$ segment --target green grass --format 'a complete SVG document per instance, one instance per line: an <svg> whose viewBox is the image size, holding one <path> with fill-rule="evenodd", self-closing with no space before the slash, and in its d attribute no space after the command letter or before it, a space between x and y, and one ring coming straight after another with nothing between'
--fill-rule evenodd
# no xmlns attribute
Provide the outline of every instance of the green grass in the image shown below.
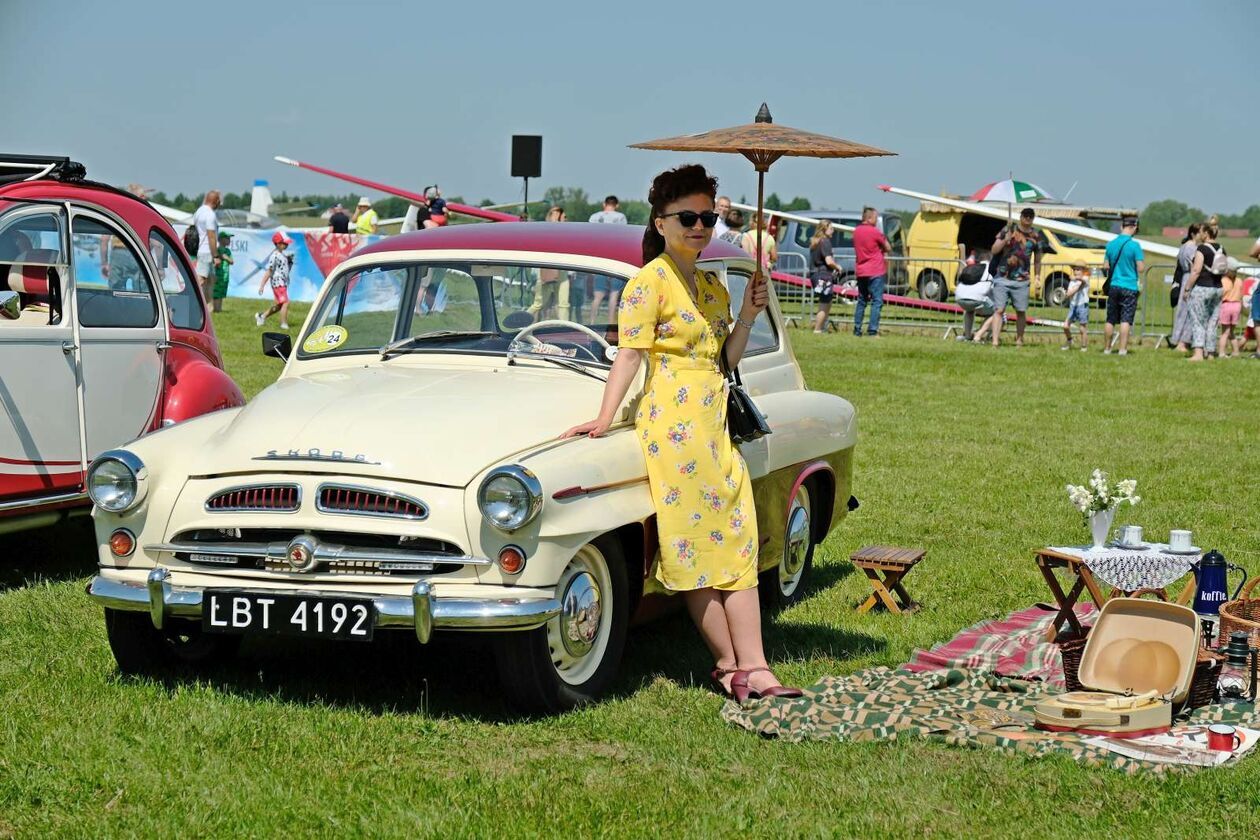
<svg viewBox="0 0 1260 840"><path fill-rule="evenodd" d="M592 708L549 720L515 720L500 702L488 650L474 639L440 639L424 649L400 635L368 648L279 642L248 644L237 664L223 670L156 681L119 678L106 644L100 611L82 593L92 568L90 531L81 526L0 539L0 836L213 835L724 835L774 831L790 835L1099 837L1257 836L1260 757L1234 768L1160 780L1082 768L1064 759L1032 760L916 742L876 745L770 743L721 723L718 699L701 686L709 663L697 634L681 615L634 631L613 697ZM995 350L920 336L862 340L791 332L810 387L845 395L861 417L854 486L862 505L820 549L815 590L802 604L765 624L767 647L782 678L798 683L871 665L904 663L914 649L947 639L961 627L1050 597L1031 564L1033 548L1086 537L1062 490L1097 466L1139 481L1142 505L1119 515L1157 537L1172 527L1193 527L1199 541L1260 572L1248 443L1260 364L1231 360L1192 366L1165 350L1143 349L1124 359L1039 346ZM841 559L861 544L924 545L928 557L906 584L927 608L914 616L854 615L867 586ZM280 366L261 356L248 302L231 301L217 324L231 371L252 395Z"/></svg>

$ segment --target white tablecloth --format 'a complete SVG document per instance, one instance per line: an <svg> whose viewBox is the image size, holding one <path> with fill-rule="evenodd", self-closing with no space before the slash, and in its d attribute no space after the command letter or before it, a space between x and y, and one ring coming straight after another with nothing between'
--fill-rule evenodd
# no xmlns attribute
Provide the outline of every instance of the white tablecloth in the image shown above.
<svg viewBox="0 0 1260 840"><path fill-rule="evenodd" d="M1167 550L1169 545L1162 543L1151 543L1149 549L1139 550L1107 547L1098 549L1085 546L1051 547L1056 551L1081 558L1096 578L1125 592L1145 588L1164 588L1191 572L1193 562L1199 561L1200 555L1170 554Z"/></svg>

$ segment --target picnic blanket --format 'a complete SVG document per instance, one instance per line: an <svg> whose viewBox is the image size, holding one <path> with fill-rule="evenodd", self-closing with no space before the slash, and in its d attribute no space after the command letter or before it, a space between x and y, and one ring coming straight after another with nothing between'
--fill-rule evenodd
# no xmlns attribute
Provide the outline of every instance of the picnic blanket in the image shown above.
<svg viewBox="0 0 1260 840"><path fill-rule="evenodd" d="M1054 693L1044 682L1001 677L989 671L956 669L918 673L878 666L846 676L828 676L807 689L803 698L750 700L741 706L729 700L722 709L723 720L754 733L787 741L826 740L862 742L922 739L963 747L992 748L1008 754L1035 757L1062 755L1088 766L1110 767L1131 774L1192 769L1188 766L1136 759L1110 751L1078 734L1042 732L1033 728L1035 703L1045 694ZM1188 719L1190 724L1228 723L1239 726L1260 727L1260 717L1251 704L1218 704L1196 710Z"/></svg>
<svg viewBox="0 0 1260 840"><path fill-rule="evenodd" d="M916 649L902 669L911 672L957 669L987 670L1001 676L1041 680L1050 687L1062 691L1065 687L1061 655L1057 645L1046 641L1047 630L1057 611L1049 607L1038 605L1014 612L1002 619L983 621L966 628L949 641L927 650ZM1076 604L1075 613L1084 625L1091 625L1097 612L1092 603Z"/></svg>

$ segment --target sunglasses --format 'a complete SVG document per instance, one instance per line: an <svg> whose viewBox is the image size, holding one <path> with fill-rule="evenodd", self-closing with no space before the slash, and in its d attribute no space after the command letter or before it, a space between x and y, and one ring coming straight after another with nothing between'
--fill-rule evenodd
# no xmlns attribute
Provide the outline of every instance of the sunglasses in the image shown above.
<svg viewBox="0 0 1260 840"><path fill-rule="evenodd" d="M659 218L665 218L673 216L677 217L681 225L685 228L690 228L694 227L697 221L701 222L705 228L714 228L719 217L717 213L713 211L698 212L687 210L670 213L662 214Z"/></svg>

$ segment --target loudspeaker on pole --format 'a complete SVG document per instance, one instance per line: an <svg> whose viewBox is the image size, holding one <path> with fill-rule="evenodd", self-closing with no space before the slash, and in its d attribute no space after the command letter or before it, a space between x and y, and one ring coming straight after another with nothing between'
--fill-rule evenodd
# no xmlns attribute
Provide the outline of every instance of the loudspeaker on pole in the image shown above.
<svg viewBox="0 0 1260 840"><path fill-rule="evenodd" d="M511 177L537 178L541 176L541 157L542 137L538 135L512 135L511 172Z"/></svg>

